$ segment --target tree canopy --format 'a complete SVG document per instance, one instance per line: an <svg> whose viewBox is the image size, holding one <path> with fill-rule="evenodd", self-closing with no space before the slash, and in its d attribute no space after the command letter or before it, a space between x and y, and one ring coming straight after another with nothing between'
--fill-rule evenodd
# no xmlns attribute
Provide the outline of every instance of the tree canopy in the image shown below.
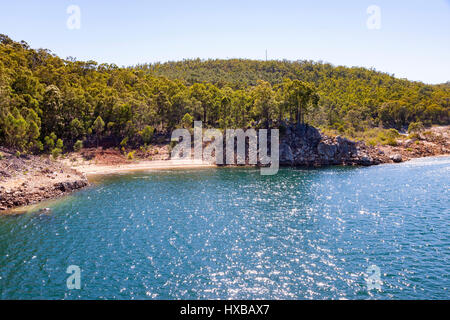
<svg viewBox="0 0 450 320"><path fill-rule="evenodd" d="M124 68L111 64L100 64L94 61L78 61L72 58L62 59L44 49L31 49L25 41L17 42L4 35L0 35L0 144L26 151L51 151L60 139L66 148L71 148L77 141L84 141L84 146L105 142L118 146L124 141L131 146L150 143L156 133L165 134L177 127L188 127L196 120L202 120L205 127L234 128L278 126L287 121L307 122L313 125L350 130L364 130L371 127L406 128L412 121L425 124L449 124L450 100L450 88L448 84L432 85L395 78L391 75L364 68L348 68L320 62L304 61L200 60L147 64Z"/></svg>

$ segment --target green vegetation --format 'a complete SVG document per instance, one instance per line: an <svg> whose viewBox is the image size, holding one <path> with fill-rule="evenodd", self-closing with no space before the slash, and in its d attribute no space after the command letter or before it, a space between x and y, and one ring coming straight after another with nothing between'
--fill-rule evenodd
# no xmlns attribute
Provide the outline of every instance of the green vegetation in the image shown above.
<svg viewBox="0 0 450 320"><path fill-rule="evenodd" d="M408 133L412 134L414 133L418 133L422 132L425 128L422 122L418 121L419 122L411 122L408 127Z"/></svg>
<svg viewBox="0 0 450 320"><path fill-rule="evenodd" d="M127 154L127 159L129 160L133 160L134 159L135 151L132 151Z"/></svg>
<svg viewBox="0 0 450 320"><path fill-rule="evenodd" d="M286 121L306 122L325 129L349 136L375 140L371 142L394 144L396 137L380 128L405 130L410 126L411 132L420 130L410 123L421 122L424 127L433 124L449 124L450 87L446 85L428 85L396 78L388 74L362 68L335 67L331 64L307 61L191 60L120 68L112 64L99 64L93 61L84 62L69 58L64 60L43 49L33 50L24 42L16 42L4 35L0 35L0 144L25 152L46 152L58 157L65 148L80 148L79 140L87 147L106 144L119 147L123 150L127 147L134 148L147 144L178 127L191 128L194 120L202 120L204 127L258 127L279 126Z"/></svg>
<svg viewBox="0 0 450 320"><path fill-rule="evenodd" d="M81 151L81 150L83 146L83 142L79 140L77 140L74 145L73 148L75 152L77 152Z"/></svg>

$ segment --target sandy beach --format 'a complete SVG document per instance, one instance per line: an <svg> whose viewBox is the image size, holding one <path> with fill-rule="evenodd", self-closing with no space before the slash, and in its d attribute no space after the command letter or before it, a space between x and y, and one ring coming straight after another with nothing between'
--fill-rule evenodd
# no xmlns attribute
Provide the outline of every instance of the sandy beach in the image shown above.
<svg viewBox="0 0 450 320"><path fill-rule="evenodd" d="M95 175L119 173L125 172L155 170L172 169L200 168L215 167L215 165L211 163L201 161L193 160L158 160L148 161L145 160L136 162L112 165L94 164L89 164L73 165L70 167L86 175Z"/></svg>

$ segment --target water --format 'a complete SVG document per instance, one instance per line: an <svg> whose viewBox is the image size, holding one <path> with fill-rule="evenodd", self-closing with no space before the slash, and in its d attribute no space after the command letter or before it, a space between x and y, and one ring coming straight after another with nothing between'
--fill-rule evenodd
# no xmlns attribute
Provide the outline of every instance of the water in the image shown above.
<svg viewBox="0 0 450 320"><path fill-rule="evenodd" d="M282 169L276 176L260 176L258 169L229 168L138 173L109 177L95 186L51 204L53 210L51 214L30 213L13 216L0 216L0 299L218 299L449 299L450 277L450 209L449 190L450 157L422 159L396 165L384 165L366 168ZM381 272L382 290L368 290L365 279L367 267L377 265ZM81 290L68 290L66 285L68 265L78 265L81 269Z"/></svg>

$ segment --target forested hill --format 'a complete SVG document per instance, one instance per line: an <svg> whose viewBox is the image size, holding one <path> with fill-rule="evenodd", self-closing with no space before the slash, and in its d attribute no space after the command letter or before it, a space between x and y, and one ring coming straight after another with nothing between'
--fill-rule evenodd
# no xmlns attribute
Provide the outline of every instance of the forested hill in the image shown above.
<svg viewBox="0 0 450 320"><path fill-rule="evenodd" d="M25 41L18 42L0 34L0 144L24 152L52 152L56 155L61 151L88 145L107 143L111 145L135 147L152 143L154 132L168 133L175 127L192 127L193 120L204 120L204 126L217 128L279 126L286 120L304 122L325 128L332 128L349 135L377 126L402 128L417 120L425 124L449 124L450 88L446 84L434 86L395 78L389 75L362 68L335 67L328 64L308 62L233 60L196 60L122 68L109 64L60 58L45 49L31 49Z"/></svg>
<svg viewBox="0 0 450 320"><path fill-rule="evenodd" d="M425 121L444 124L449 122L450 90L450 82L438 85L429 85L404 79L397 79L394 75L360 67L333 66L332 64L312 61L263 61L239 59L221 60L222 59L208 60L195 59L175 62L160 63L139 65L136 67L156 76L163 76L173 79L182 79L189 85L199 82L207 82L215 84L220 88L229 86L234 89L240 89L256 85L258 80L263 80L268 82L273 86L281 84L285 78L301 80L313 84L320 96L321 116L325 115L324 111L328 111L328 123L346 122L359 123L369 120L369 125L379 125L378 120L382 120L385 126L397 127L406 125L413 120L421 119ZM325 119L317 119L322 125Z"/></svg>
<svg viewBox="0 0 450 320"><path fill-rule="evenodd" d="M309 61L305 60L293 61L286 60L282 61L272 60L268 61L239 59L213 59L207 60L194 59L172 62L148 64L142 64L135 67L145 70L154 75L161 76L165 76L172 79L183 79L189 84L193 84L197 82L209 82L221 87L226 86L230 86L234 88L240 88L257 84L257 80L263 80L268 82L272 85L281 84L284 78L297 79L314 83L318 85L326 79L356 79L369 85L388 85L393 83L397 83L401 85L409 85L410 81L403 79L398 79L391 75L370 69L355 67L334 66L328 63Z"/></svg>

